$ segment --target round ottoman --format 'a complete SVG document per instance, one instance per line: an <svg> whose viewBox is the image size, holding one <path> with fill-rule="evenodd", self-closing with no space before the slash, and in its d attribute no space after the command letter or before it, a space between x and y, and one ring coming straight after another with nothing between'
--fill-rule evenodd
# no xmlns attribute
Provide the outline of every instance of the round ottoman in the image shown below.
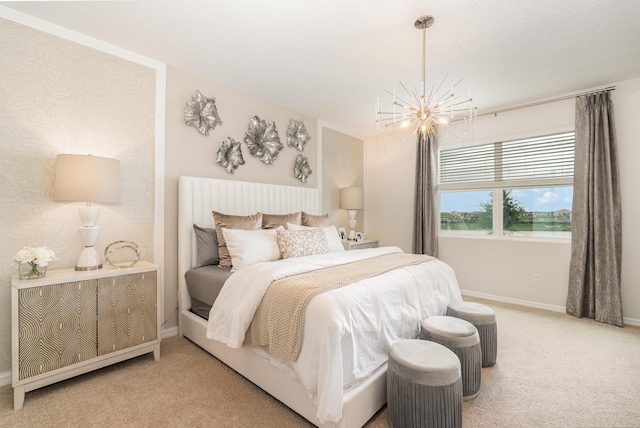
<svg viewBox="0 0 640 428"><path fill-rule="evenodd" d="M447 316L433 316L422 321L422 326L420 335L420 339L436 342L447 347L457 355L460 361L463 387L463 400L469 400L475 398L479 391L481 384L482 355L479 336L476 328L470 323L464 320L458 318Z"/></svg>
<svg viewBox="0 0 640 428"><path fill-rule="evenodd" d="M495 365L497 357L497 325L495 313L492 309L484 305L472 302L464 302L460 303L451 303L447 308L446 315L466 320L471 323L477 328L480 339L482 355L482 367L489 367Z"/></svg>
<svg viewBox="0 0 640 428"><path fill-rule="evenodd" d="M459 358L451 351L438 343L414 339L412 340L402 340L395 343L390 347L387 374L387 396L388 418L391 427L400 428L425 427L462 427L462 411L463 405L461 372Z"/></svg>

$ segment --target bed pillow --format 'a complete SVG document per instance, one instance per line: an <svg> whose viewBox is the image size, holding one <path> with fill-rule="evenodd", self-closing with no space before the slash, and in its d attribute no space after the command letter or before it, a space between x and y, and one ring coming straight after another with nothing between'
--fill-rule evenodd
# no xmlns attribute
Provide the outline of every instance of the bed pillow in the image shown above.
<svg viewBox="0 0 640 428"><path fill-rule="evenodd" d="M326 237L328 245L328 252L334 252L345 251L343 244L337 229L334 225L329 226L322 227ZM299 230L312 229L310 227L288 223L286 228L289 230Z"/></svg>
<svg viewBox="0 0 640 428"><path fill-rule="evenodd" d="M231 273L245 267L261 262L265 262L279 260L281 257L276 233L277 229L264 229L252 230L230 229L223 228L222 230L230 256L232 264Z"/></svg>
<svg viewBox="0 0 640 428"><path fill-rule="evenodd" d="M313 227L330 226L330 223L328 214L320 215L313 215L303 212L302 213L302 220L301 224L305 226Z"/></svg>
<svg viewBox="0 0 640 428"><path fill-rule="evenodd" d="M216 230L211 228L202 228L195 224L193 226L196 237L197 257L196 268L203 266L219 264L218 239Z"/></svg>
<svg viewBox="0 0 640 428"><path fill-rule="evenodd" d="M262 221L262 229L274 229L280 226L286 228L288 223L300 225L301 223L301 211L296 213L286 214L281 215L271 214L263 214Z"/></svg>
<svg viewBox="0 0 640 428"><path fill-rule="evenodd" d="M212 212L216 229L218 241L218 247L220 260L219 265L221 267L232 267L231 260L224 236L222 230L223 228L230 229L255 230L262 227L262 213L246 216L240 216L228 215L214 211Z"/></svg>
<svg viewBox="0 0 640 428"><path fill-rule="evenodd" d="M281 255L283 259L297 257L307 256L317 254L324 254L328 252L328 245L324 231L320 228L312 228L304 230L294 230L276 229L278 243Z"/></svg>

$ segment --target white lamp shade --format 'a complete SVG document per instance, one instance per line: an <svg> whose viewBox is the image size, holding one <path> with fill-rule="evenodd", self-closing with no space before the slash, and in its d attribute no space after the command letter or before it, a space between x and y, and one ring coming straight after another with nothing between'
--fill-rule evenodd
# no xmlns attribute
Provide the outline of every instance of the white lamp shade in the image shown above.
<svg viewBox="0 0 640 428"><path fill-rule="evenodd" d="M54 193L54 199L58 201L112 203L120 203L120 161L96 156L85 155L59 154L56 160L56 171Z"/></svg>
<svg viewBox="0 0 640 428"><path fill-rule="evenodd" d="M340 188L340 208L350 210L355 210L364 209L364 199L363 188L359 187L350 187L346 188Z"/></svg>

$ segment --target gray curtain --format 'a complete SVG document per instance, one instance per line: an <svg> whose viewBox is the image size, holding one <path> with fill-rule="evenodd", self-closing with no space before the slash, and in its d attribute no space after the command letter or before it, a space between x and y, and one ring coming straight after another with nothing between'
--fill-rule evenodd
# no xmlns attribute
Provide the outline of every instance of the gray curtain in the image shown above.
<svg viewBox="0 0 640 428"><path fill-rule="evenodd" d="M419 132L417 143L417 149L415 177L414 218L413 249L413 253L418 254L426 254L434 257L438 257L438 227L436 223L436 193L435 189L436 179L436 136L422 136Z"/></svg>
<svg viewBox="0 0 640 428"><path fill-rule="evenodd" d="M600 322L621 326L623 322L620 287L621 269L621 210L618 163L613 108L609 91L578 97L576 101L575 133L575 160L574 191L572 213L572 240L569 285L566 309L567 313L579 317L588 317Z"/></svg>

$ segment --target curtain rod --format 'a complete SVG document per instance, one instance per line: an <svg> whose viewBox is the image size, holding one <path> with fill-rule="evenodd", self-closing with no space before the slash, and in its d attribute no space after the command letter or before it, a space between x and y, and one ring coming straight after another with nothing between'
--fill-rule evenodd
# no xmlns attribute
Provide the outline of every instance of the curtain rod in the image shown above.
<svg viewBox="0 0 640 428"><path fill-rule="evenodd" d="M559 101L575 98L579 96L588 95L600 92L607 91L612 91L617 88L614 86L610 86L605 88L578 93L564 96L531 103L518 105L501 109L479 114L477 116L481 116L492 115L496 116L501 113L524 108L536 106Z"/></svg>

